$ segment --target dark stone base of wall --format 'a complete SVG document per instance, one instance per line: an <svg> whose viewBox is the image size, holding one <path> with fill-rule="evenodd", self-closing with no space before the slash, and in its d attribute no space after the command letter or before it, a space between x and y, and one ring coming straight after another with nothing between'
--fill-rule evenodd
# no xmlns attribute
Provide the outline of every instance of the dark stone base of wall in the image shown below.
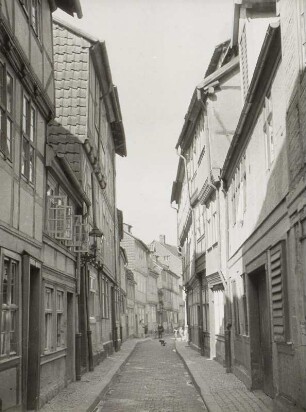
<svg viewBox="0 0 306 412"><path fill-rule="evenodd" d="M248 372L245 368L240 365L235 365L232 367L232 371L237 378L242 381L247 388L247 389L251 390L252 386L252 384L250 376Z"/></svg>
<svg viewBox="0 0 306 412"><path fill-rule="evenodd" d="M273 401L273 411L276 412L305 412L305 409L299 407L295 405L290 401L286 398L280 395L278 395Z"/></svg>

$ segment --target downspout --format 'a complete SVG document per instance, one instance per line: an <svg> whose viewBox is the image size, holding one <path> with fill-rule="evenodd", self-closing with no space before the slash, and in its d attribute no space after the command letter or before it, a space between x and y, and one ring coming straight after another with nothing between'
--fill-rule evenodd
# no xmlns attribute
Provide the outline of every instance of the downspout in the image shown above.
<svg viewBox="0 0 306 412"><path fill-rule="evenodd" d="M225 317L225 323L226 327L225 334L225 365L227 374L232 372L232 367L231 344L231 332L232 322L230 294L230 284L231 283L227 282L226 287L226 292L225 296L226 300L225 306L226 310ZM228 262L229 254L229 221L228 198L228 192L224 186L224 180L222 190L225 197L225 219L226 241L226 262Z"/></svg>
<svg viewBox="0 0 306 412"><path fill-rule="evenodd" d="M193 235L194 248L193 252L194 268L194 275L195 273L195 267L196 255L195 251L196 249L196 245L195 232L196 234L195 227L195 211L192 205L191 198L191 192L189 179L187 166L187 162L186 158L182 155L181 147L179 146L177 150L177 155L183 160L184 164L185 173L187 182L188 197L189 201L189 206L191 210L193 225L194 234ZM187 321L188 339L188 343L190 342L189 337L191 336L188 315L187 317ZM187 313L189 312L188 310L188 306L187 291L186 294L186 299ZM202 295L202 290L201 293Z"/></svg>

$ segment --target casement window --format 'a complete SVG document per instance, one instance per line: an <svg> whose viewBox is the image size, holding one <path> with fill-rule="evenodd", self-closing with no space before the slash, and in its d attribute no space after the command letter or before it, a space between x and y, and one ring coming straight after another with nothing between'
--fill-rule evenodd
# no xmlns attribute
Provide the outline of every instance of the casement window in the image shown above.
<svg viewBox="0 0 306 412"><path fill-rule="evenodd" d="M272 105L271 95L269 92L265 98L264 106L263 110L264 118L264 124L263 129L265 142L266 160L266 167L268 170L270 169L275 157L275 143L273 130L273 126Z"/></svg>
<svg viewBox="0 0 306 412"><path fill-rule="evenodd" d="M35 165L35 151L36 129L36 112L29 98L25 94L23 97L22 136L21 173L24 178L29 182L33 184L34 183Z"/></svg>
<svg viewBox="0 0 306 412"><path fill-rule="evenodd" d="M54 350L53 341L53 327L54 297L54 292L53 288L47 287L45 288L44 301L44 349L46 352L50 352Z"/></svg>
<svg viewBox="0 0 306 412"><path fill-rule="evenodd" d="M19 339L18 332L19 298L19 271L18 273L19 266L19 262L6 256L4 256L2 264L2 275L0 278L0 290L1 294L0 299L1 306L0 307L0 359L16 355L18 351L18 347L17 347Z"/></svg>
<svg viewBox="0 0 306 412"><path fill-rule="evenodd" d="M212 247L218 240L218 220L217 211L216 198L213 198L206 209L207 232L207 245L208 247Z"/></svg>
<svg viewBox="0 0 306 412"><path fill-rule="evenodd" d="M13 96L14 95L13 78L7 70L6 65L0 62L0 150L4 157L12 161L12 144L13 122L13 109L14 105Z"/></svg>
<svg viewBox="0 0 306 412"><path fill-rule="evenodd" d="M47 196L47 233L59 240L72 240L72 206L67 205L67 196L55 196L51 195L53 189L48 189Z"/></svg>
<svg viewBox="0 0 306 412"><path fill-rule="evenodd" d="M110 313L109 304L109 285L108 280L102 277L101 288L101 307L102 317L105 318L109 318L109 311Z"/></svg>
<svg viewBox="0 0 306 412"><path fill-rule="evenodd" d="M63 347L65 344L65 338L64 317L64 292L59 290L57 290L56 295L56 326L57 348Z"/></svg>
<svg viewBox="0 0 306 412"><path fill-rule="evenodd" d="M22 5L25 12L29 19L32 28L34 32L38 38L41 38L41 29L42 13L41 0L19 0Z"/></svg>
<svg viewBox="0 0 306 412"><path fill-rule="evenodd" d="M45 286L44 291L44 342L43 344L44 352L47 353L62 349L66 346L66 322L65 311L66 293L62 290L52 286Z"/></svg>
<svg viewBox="0 0 306 412"><path fill-rule="evenodd" d="M241 158L240 162L235 171L234 176L232 180L229 193L231 201L231 214L232 224L234 225L237 223L242 224L244 220L244 215L246 211L247 204L246 191L247 180L246 179L246 155L244 154Z"/></svg>
<svg viewBox="0 0 306 412"><path fill-rule="evenodd" d="M41 4L40 0L31 0L31 24L34 31L39 38L41 37Z"/></svg>

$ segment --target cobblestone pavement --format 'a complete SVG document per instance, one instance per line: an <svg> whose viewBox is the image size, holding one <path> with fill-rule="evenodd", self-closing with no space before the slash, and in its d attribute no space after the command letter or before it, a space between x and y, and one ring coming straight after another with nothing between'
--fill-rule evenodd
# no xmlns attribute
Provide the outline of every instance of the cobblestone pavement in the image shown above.
<svg viewBox="0 0 306 412"><path fill-rule="evenodd" d="M162 346L157 339L138 345L135 350L124 367L117 376L117 380L111 385L107 393L96 409L97 412L185 412L189 411L198 412L207 410L198 392L195 388L193 384L190 376L174 348L174 340L168 338L166 346Z"/></svg>
<svg viewBox="0 0 306 412"><path fill-rule="evenodd" d="M202 356L195 350L186 344L186 342L176 341L176 348L178 353L184 361L194 380L210 412L270 412L273 410L272 399L270 398L261 391L249 391L243 383L232 373L226 373L225 368L215 361Z"/></svg>

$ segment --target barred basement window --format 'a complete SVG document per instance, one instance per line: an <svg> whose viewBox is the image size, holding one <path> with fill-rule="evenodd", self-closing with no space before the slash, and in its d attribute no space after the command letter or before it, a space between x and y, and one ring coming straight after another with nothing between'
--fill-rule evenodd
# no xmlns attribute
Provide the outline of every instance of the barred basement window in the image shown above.
<svg viewBox="0 0 306 412"><path fill-rule="evenodd" d="M270 250L270 267L271 283L272 317L273 325L272 323L274 341L278 342L282 342L286 341L286 335L288 332L286 312L286 289L285 285L286 267L286 245L284 240Z"/></svg>
<svg viewBox="0 0 306 412"><path fill-rule="evenodd" d="M13 121L12 117L13 105L13 78L8 72L4 63L0 63L0 150L6 158L11 160L12 156L12 131Z"/></svg>

